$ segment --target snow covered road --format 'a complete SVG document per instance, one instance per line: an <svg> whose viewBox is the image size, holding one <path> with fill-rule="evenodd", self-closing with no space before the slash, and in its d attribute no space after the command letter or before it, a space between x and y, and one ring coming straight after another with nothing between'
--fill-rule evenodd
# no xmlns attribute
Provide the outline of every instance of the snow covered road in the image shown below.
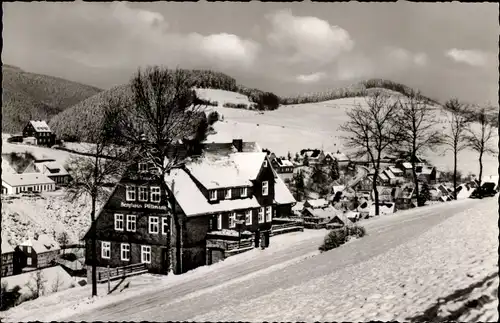
<svg viewBox="0 0 500 323"><path fill-rule="evenodd" d="M470 257L490 257L496 262L496 248L491 245L497 243L496 214L496 198L481 200L467 200L433 206L366 221L364 225L370 235L362 239L353 241L337 249L313 257L303 258L315 254L321 238L298 241L294 246L250 260L225 266L202 277L155 290L64 319L74 321L114 320L139 321L193 320L198 321L261 320L288 321L382 319L395 319L406 320L420 310L424 312L439 296L445 296L460 284L470 283L486 272L477 269L471 277L464 277L455 271L463 269L458 264L465 263L472 266L468 261Z"/></svg>

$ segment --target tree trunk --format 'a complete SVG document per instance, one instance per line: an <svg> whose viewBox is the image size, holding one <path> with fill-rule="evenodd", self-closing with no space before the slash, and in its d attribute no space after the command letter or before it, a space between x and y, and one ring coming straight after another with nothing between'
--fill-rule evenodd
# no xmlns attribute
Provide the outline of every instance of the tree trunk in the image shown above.
<svg viewBox="0 0 500 323"><path fill-rule="evenodd" d="M414 182L415 188L415 194L417 201L417 207L419 207L419 195L418 178L416 172L416 168L414 158L411 163L412 167L412 171ZM410 198L410 202L411 204L412 197L411 195Z"/></svg>
<svg viewBox="0 0 500 323"><path fill-rule="evenodd" d="M375 215L378 216L379 214L379 196L377 187L378 171L376 168L373 178L372 185L374 193L375 207Z"/></svg>
<svg viewBox="0 0 500 323"><path fill-rule="evenodd" d="M454 171L453 175L454 199L457 200L457 149L455 146L454 151Z"/></svg>
<svg viewBox="0 0 500 323"><path fill-rule="evenodd" d="M96 232L95 221L96 201L96 197L94 193L92 197L91 224L91 246L92 250L91 254L92 264L92 296L97 296L97 275L96 271L97 263L97 255Z"/></svg>
<svg viewBox="0 0 500 323"><path fill-rule="evenodd" d="M483 166L482 161L483 151L481 151L479 157L479 163L480 167L479 174L478 182L479 198L482 198L482 193L483 193L481 188L482 178Z"/></svg>

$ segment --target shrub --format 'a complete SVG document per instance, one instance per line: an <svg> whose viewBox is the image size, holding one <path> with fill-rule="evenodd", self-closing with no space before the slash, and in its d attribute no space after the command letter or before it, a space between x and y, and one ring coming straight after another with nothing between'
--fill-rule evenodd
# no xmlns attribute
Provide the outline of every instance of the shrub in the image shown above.
<svg viewBox="0 0 500 323"><path fill-rule="evenodd" d="M353 237L360 238L366 235L366 231L364 227L358 226L350 226L339 229L332 230L326 235L322 244L319 248L320 251L323 252L336 248L348 241L349 237Z"/></svg>
<svg viewBox="0 0 500 323"><path fill-rule="evenodd" d="M219 120L219 113L217 111L213 111L209 113L208 117L208 121L209 125L212 125Z"/></svg>
<svg viewBox="0 0 500 323"><path fill-rule="evenodd" d="M21 295L20 290L21 289L19 286L15 286L15 287L9 290L6 283L2 282L1 286L0 295L0 311L3 311L8 309L18 304Z"/></svg>

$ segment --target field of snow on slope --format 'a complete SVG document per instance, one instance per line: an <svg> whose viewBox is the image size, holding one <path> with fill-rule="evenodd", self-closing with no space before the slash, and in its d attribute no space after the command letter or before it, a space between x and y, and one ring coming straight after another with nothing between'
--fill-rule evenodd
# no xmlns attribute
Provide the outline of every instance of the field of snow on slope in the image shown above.
<svg viewBox="0 0 500 323"><path fill-rule="evenodd" d="M253 104L246 95L234 92L216 89L208 89L196 88L196 92L200 99L203 99L218 102L218 106L222 107L224 103L241 104L245 104L249 106Z"/></svg>
<svg viewBox="0 0 500 323"><path fill-rule="evenodd" d="M217 122L214 126L217 133L209 136L206 142L219 141L230 141L235 138L240 138L249 141L257 141L263 148L267 148L279 155L286 156L289 151L294 154L304 148L322 148L327 151L346 151L343 147L342 133L338 130L340 125L348 120L346 110L350 109L358 104L366 105L365 99L361 97L347 98L316 103L301 104L281 106L276 110L260 113L259 111L218 107L214 109L224 116L224 121ZM477 174L479 169L478 162L478 155L467 148L458 154L459 163L458 168L463 174L472 173ZM451 169L453 162L452 152L445 151L445 147L440 147L434 152L428 152L426 156L438 169L443 171ZM497 156L485 155L483 160L484 166L484 175L497 174ZM436 112L436 129L446 131L447 113L439 108ZM490 144L494 147L498 147L498 134ZM212 90L206 90L206 97L215 100L210 97Z"/></svg>

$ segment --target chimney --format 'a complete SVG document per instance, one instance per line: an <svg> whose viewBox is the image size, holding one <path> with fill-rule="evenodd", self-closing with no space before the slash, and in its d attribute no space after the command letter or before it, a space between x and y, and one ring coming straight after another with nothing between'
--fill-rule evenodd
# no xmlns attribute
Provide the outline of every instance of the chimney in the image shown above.
<svg viewBox="0 0 500 323"><path fill-rule="evenodd" d="M232 143L235 148L236 148L237 152L242 152L243 150L243 140L241 139L233 139Z"/></svg>

